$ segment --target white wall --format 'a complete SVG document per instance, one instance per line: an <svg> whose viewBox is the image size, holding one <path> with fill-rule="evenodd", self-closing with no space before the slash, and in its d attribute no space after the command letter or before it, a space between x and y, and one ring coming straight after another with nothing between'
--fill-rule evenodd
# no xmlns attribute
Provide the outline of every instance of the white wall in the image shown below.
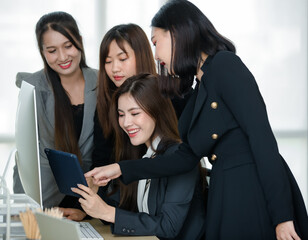
<svg viewBox="0 0 308 240"><path fill-rule="evenodd" d="M307 25L307 15L308 4L306 0L214 0L192 0L196 5L205 13L219 31L234 42L237 48L237 52L256 78L266 103L270 121L277 139L280 150L291 168L299 184L307 204L307 168ZM50 11L61 10L71 13L77 21L83 36L88 64L92 67L98 68L98 51L100 42L106 31L116 24L133 22L140 25L150 38L150 20L165 0L150 1L138 0L93 0L89 1L75 0L48 0L44 1L38 0L12 0L0 2L0 51L1 55L0 62L1 69L0 74L1 83L0 92L0 174L13 143L15 115L18 91L14 84L17 71L35 72L43 67L37 48L34 31L36 23L40 16Z"/></svg>

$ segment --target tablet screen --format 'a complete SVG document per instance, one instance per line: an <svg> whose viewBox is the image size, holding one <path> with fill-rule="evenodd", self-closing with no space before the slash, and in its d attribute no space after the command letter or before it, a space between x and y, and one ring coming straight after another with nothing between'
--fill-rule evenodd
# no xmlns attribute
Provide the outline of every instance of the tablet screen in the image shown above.
<svg viewBox="0 0 308 240"><path fill-rule="evenodd" d="M71 187L77 187L77 184L82 184L88 186L81 167L77 157L75 154L64 152L47 148L45 148L45 152L49 161L50 166L52 170L54 176L60 192L66 195L74 196L79 198L81 196L71 191Z"/></svg>

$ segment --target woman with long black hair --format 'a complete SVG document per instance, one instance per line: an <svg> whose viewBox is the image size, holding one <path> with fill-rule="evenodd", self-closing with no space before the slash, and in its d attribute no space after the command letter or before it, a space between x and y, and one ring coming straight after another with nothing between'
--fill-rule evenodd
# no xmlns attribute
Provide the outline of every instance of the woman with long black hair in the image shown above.
<svg viewBox="0 0 308 240"><path fill-rule="evenodd" d="M194 92L188 101L179 121L179 131L183 142L175 152L166 156L160 156L155 159L144 159L132 161L126 161L93 170L85 175L95 179L96 184L104 184L111 179L121 176L122 182L127 183L138 179L153 178L178 174L192 169L199 161L201 157L208 157L212 166L207 205L206 228L206 240L229 239L308 239L308 222L307 213L304 202L296 182L285 161L279 153L276 141L269 123L264 102L254 77L236 54L234 45L219 33L205 15L194 5L190 2L185 0L170 0L159 10L152 20L152 35L151 39L156 49L155 57L160 63L162 70L162 84L179 83L167 91L183 94L189 90L196 76L197 83Z"/></svg>
<svg viewBox="0 0 308 240"><path fill-rule="evenodd" d="M59 192L58 188L56 183L47 158L44 152L44 148L50 148L72 153L77 155L84 171L89 171L92 164L93 138L94 125L93 121L96 103L97 70L92 69L87 66L85 56L82 38L75 20L71 15L65 12L52 12L42 16L36 24L36 34L37 42L40 54L44 63L44 69L34 73L18 73L16 79L16 84L19 88L23 80L35 86L37 103L40 161L42 181L42 188L43 206L48 208L57 206L64 207L64 215L70 219L79 220L83 219L86 215L81 209L76 198L65 196ZM14 191L19 192L23 191L18 175L17 168L15 166L14 177Z"/></svg>

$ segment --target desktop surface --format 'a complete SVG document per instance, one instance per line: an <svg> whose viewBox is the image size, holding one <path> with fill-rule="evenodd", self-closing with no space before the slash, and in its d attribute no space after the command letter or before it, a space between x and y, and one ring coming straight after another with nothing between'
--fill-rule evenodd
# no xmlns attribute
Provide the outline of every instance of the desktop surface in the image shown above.
<svg viewBox="0 0 308 240"><path fill-rule="evenodd" d="M104 239L105 240L112 240L116 239L127 240L141 239L146 240L158 240L158 238L154 236L125 236L113 235L111 232L110 226L108 225L103 225L101 221L97 219L93 219L89 220L83 220L90 223ZM26 240L26 238L23 238L20 237L16 238L11 238L11 240ZM0 240L3 240L3 237L2 239L0 235Z"/></svg>
<svg viewBox="0 0 308 240"><path fill-rule="evenodd" d="M139 239L150 240L155 240L159 239L155 236L127 236L113 235L111 232L110 226L108 225L103 225L101 221L97 219L92 219L90 220L86 220L87 222L91 222L90 223L104 238L104 240L112 240L116 239L127 240Z"/></svg>

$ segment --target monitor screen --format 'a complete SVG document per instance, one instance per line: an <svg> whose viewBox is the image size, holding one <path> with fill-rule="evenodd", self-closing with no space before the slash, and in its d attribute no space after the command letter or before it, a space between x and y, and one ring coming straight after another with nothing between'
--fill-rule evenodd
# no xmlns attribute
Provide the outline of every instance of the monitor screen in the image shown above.
<svg viewBox="0 0 308 240"><path fill-rule="evenodd" d="M37 121L36 102L35 87L28 83L23 80L21 87L18 99L18 103L16 116L15 129L15 138L17 151L16 154L16 160L18 171L24 191L29 196L42 206L42 195L41 186L40 165L39 150L38 141L38 132Z"/></svg>

